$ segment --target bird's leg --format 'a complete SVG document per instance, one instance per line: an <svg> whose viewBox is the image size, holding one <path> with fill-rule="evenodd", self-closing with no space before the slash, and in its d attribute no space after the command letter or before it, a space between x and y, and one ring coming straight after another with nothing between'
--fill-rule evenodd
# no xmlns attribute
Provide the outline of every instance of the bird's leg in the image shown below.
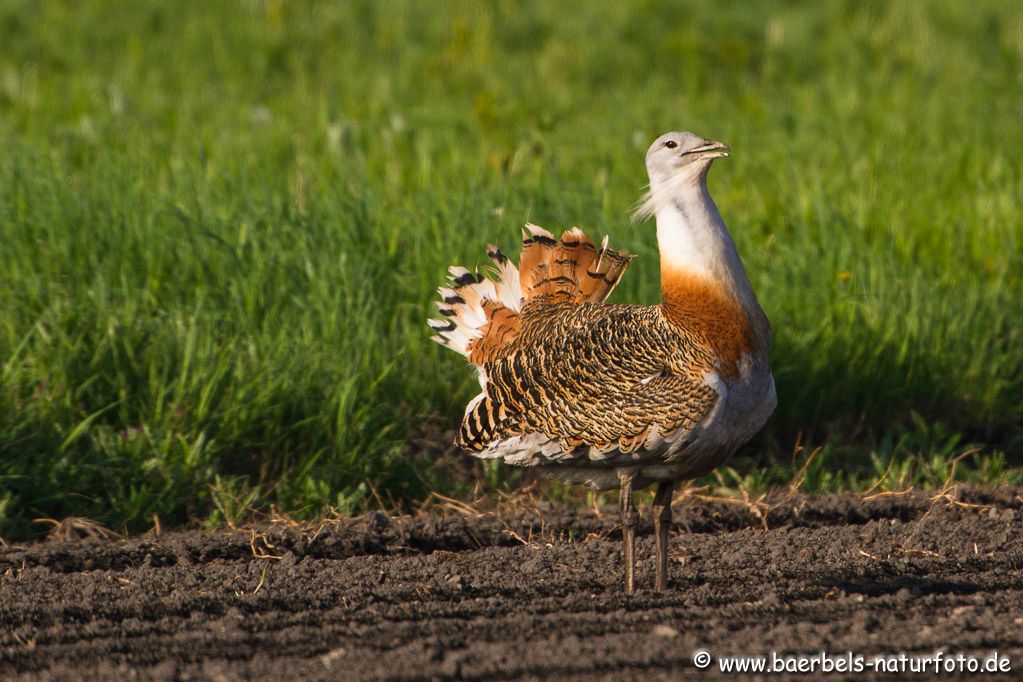
<svg viewBox="0 0 1023 682"><path fill-rule="evenodd" d="M667 590L668 578L668 539L669 531L672 521L672 510L671 506L674 482L669 481L659 483L653 502L653 510L656 547L656 567L655 590Z"/></svg>
<svg viewBox="0 0 1023 682"><path fill-rule="evenodd" d="M637 521L637 513L632 501L632 490L633 474L619 470L620 488L620 509L623 532L625 572L625 589L627 593L633 593L634 587L635 559L634 555L635 547L635 528Z"/></svg>

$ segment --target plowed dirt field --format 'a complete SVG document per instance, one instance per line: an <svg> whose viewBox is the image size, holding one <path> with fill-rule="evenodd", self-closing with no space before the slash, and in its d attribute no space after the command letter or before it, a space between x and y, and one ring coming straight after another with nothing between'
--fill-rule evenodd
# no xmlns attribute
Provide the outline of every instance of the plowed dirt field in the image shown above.
<svg viewBox="0 0 1023 682"><path fill-rule="evenodd" d="M376 514L299 526L281 523L213 532L166 533L119 540L52 541L0 548L0 677L35 679L355 679L362 680L507 679L666 679L719 677L719 656L734 654L890 654L968 653L983 658L995 651L1011 660L1014 675L1023 674L1023 490L961 490L952 499L917 492L864 499L854 496L774 496L752 506L686 497L675 505L676 530L671 537L671 589L653 593L652 531L647 507L638 542L638 592L623 594L620 536L616 514L513 503L486 513L436 511L407 518ZM699 649L713 656L707 669L696 668L691 657Z"/></svg>

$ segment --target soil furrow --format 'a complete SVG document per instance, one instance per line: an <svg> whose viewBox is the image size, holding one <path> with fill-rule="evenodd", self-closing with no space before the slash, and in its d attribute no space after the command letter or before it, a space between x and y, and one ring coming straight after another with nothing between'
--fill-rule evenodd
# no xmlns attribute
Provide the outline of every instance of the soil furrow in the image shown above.
<svg viewBox="0 0 1023 682"><path fill-rule="evenodd" d="M862 654L1000 651L1023 669L1023 593L1023 532L1017 491L965 491L955 504L916 493L867 503L850 496L767 499L759 515L730 503L688 501L678 510L703 530L691 534L681 525L671 539L671 590L660 594L642 588L635 595L622 594L620 548L612 514L576 510L560 513L549 507L466 516L388 518L378 514L315 526L264 526L238 531L172 534L121 541L48 542L0 551L0 675L55 678L155 679L284 677L310 679L530 679L539 678L674 679L685 674L714 677L715 670L696 671L691 652L703 648L715 654L853 652ZM652 583L652 540L647 534L638 542L640 588ZM531 528L535 543L509 542L508 529L525 538Z"/></svg>

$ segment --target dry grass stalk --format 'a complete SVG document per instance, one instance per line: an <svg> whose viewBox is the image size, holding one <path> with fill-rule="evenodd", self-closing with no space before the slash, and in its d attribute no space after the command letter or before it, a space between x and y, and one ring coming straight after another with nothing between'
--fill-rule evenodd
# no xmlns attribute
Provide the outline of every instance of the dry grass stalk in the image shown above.
<svg viewBox="0 0 1023 682"><path fill-rule="evenodd" d="M118 539L123 539L123 536L107 528L98 522L84 517L69 516L60 521L50 518L41 518L33 519L34 523L51 524L53 527L47 535L48 540L62 540L69 541L91 539L113 540Z"/></svg>

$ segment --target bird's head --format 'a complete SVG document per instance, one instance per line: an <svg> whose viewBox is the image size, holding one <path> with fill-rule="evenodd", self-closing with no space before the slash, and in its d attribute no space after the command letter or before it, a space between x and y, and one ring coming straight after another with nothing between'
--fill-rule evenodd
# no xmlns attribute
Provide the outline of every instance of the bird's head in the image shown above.
<svg viewBox="0 0 1023 682"><path fill-rule="evenodd" d="M728 147L724 143L707 139L688 132L669 132L658 137L649 148L646 155L646 165L652 186L679 179L679 176L690 176L694 179L700 177L706 170L714 159L728 156Z"/></svg>
<svg viewBox="0 0 1023 682"><path fill-rule="evenodd" d="M649 190L638 202L633 213L633 220L640 220L654 216L663 207L671 204L679 193L690 192L705 181L707 171L714 159L728 156L728 146L718 141L709 140L688 132L669 132L658 137L649 148L646 155L646 165L650 181Z"/></svg>

